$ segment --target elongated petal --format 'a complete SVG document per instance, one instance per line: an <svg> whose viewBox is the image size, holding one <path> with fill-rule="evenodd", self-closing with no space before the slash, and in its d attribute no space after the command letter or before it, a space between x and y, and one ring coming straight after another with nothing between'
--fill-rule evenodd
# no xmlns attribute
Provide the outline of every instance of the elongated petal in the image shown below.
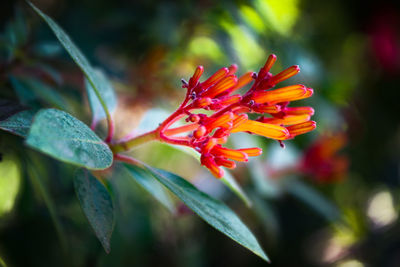
<svg viewBox="0 0 400 267"><path fill-rule="evenodd" d="M256 92L252 98L255 102L256 103L260 104L267 103L276 103L290 101L297 99L304 96L307 92L307 88L303 85L298 84L300 85L293 85L270 91Z"/></svg>
<svg viewBox="0 0 400 267"><path fill-rule="evenodd" d="M209 88L202 96L204 97L208 97L212 98L220 94L234 86L237 82L237 77L232 75L228 75L230 76L227 76L218 81L215 85Z"/></svg>
<svg viewBox="0 0 400 267"><path fill-rule="evenodd" d="M311 116L314 115L314 109L311 107L287 107L284 109L284 113L288 115L298 115L307 114Z"/></svg>
<svg viewBox="0 0 400 267"><path fill-rule="evenodd" d="M226 68L222 68L215 73L211 76L205 81L201 84L202 88L206 89L223 78L229 73L229 69L225 67Z"/></svg>
<svg viewBox="0 0 400 267"><path fill-rule="evenodd" d="M211 153L219 156L223 156L223 157L238 161L244 161L244 162L248 161L248 158L247 154L243 153L243 152L231 149L225 148L220 146L216 146L212 149Z"/></svg>
<svg viewBox="0 0 400 267"><path fill-rule="evenodd" d="M266 118L261 122L268 123L279 125L292 125L302 123L310 120L310 115L306 114L301 114L303 115L289 115L285 116L282 118Z"/></svg>
<svg viewBox="0 0 400 267"><path fill-rule="evenodd" d="M211 104L212 103L212 99L208 97L200 97L202 98L197 98L193 103L193 107L196 108L203 108Z"/></svg>
<svg viewBox="0 0 400 267"><path fill-rule="evenodd" d="M248 120L248 115L246 114L242 114L238 116L233 120L232 128L235 128L242 124Z"/></svg>
<svg viewBox="0 0 400 267"><path fill-rule="evenodd" d="M292 77L300 72L300 69L298 65L294 65L296 66L292 66L281 72L271 78L270 83L271 84L276 84Z"/></svg>
<svg viewBox="0 0 400 267"><path fill-rule="evenodd" d="M314 121L308 121L306 122L294 125L287 127L288 132L289 130L290 136L291 137L292 137L309 132L315 129L316 127L316 122Z"/></svg>
<svg viewBox="0 0 400 267"><path fill-rule="evenodd" d="M281 107L278 105L264 105L260 104L262 105L256 105L253 107L252 107L255 112L260 113L266 113L273 114L277 113L281 111Z"/></svg>
<svg viewBox="0 0 400 267"><path fill-rule="evenodd" d="M193 75L189 81L189 85L190 87L194 87L198 82L200 78L204 71L204 70L203 66L198 66L195 71Z"/></svg>
<svg viewBox="0 0 400 267"><path fill-rule="evenodd" d="M246 153L247 155L252 157L261 155L262 153L262 149L257 147L253 148L248 148L242 149L238 149L238 151Z"/></svg>
<svg viewBox="0 0 400 267"><path fill-rule="evenodd" d="M255 72L247 72L239 78L236 84L230 91L232 92L237 90L245 86L253 81L253 73Z"/></svg>
<svg viewBox="0 0 400 267"><path fill-rule="evenodd" d="M220 166L223 166L230 169L234 169L236 167L236 163L234 161L228 160L224 158L220 157L216 157L215 160L216 164Z"/></svg>
<svg viewBox="0 0 400 267"><path fill-rule="evenodd" d="M273 66L277 59L276 55L272 54L268 57L268 58L265 64L261 69L259 73L259 75L263 77L264 76L269 72L272 66Z"/></svg>
<svg viewBox="0 0 400 267"><path fill-rule="evenodd" d="M222 106L227 106L231 104L239 102L242 98L242 96L238 94L230 96L229 96L219 99L222 100L218 103Z"/></svg>
<svg viewBox="0 0 400 267"><path fill-rule="evenodd" d="M215 128L220 127L225 124L225 123L230 122L234 119L234 115L232 112L228 112L224 114L217 118L213 121L210 123L206 125L207 129L211 131L211 130Z"/></svg>
<svg viewBox="0 0 400 267"><path fill-rule="evenodd" d="M232 133L237 132L249 132L270 138L278 140L284 140L288 138L289 137L289 133L287 129L283 127L276 125L250 120L249 120L235 128L231 130Z"/></svg>

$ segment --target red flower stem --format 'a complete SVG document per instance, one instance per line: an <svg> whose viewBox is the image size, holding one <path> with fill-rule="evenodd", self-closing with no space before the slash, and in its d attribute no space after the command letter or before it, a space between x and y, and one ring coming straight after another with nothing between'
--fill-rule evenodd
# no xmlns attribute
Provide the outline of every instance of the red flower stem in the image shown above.
<svg viewBox="0 0 400 267"><path fill-rule="evenodd" d="M169 138L164 134L167 128L178 120L185 116L186 112L185 108L181 104L181 107L179 108L164 121L154 130L127 140L115 143L110 145L111 150L115 153L126 151L128 151L135 147L139 146L145 143L152 141L157 140L168 143L174 144L185 145L189 145L189 142L185 140L177 140ZM187 102L187 99L184 100Z"/></svg>
<svg viewBox="0 0 400 267"><path fill-rule="evenodd" d="M110 148L113 152L114 154L125 151L128 151L135 147L139 146L145 143L159 139L160 139L159 134L159 133L156 128L156 130L151 131L141 135L135 137L125 141L114 143L116 144L110 144Z"/></svg>

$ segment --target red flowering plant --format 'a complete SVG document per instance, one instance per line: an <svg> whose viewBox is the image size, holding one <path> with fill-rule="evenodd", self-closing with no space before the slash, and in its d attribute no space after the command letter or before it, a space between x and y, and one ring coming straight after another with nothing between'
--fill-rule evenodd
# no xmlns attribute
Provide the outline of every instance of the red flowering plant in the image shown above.
<svg viewBox="0 0 400 267"><path fill-rule="evenodd" d="M228 68L222 68L201 83L200 79L205 69L201 66L197 67L189 82L182 80L182 87L186 89L186 97L177 110L172 114L153 131L144 134L127 140L112 142L111 147L117 160L130 161L124 156L117 153L126 151L144 142L155 140L171 144L191 147L201 154L201 164L208 168L215 177L220 178L225 174L220 166L233 169L237 164L233 161L248 162L248 157L259 156L263 151L259 148L230 149L223 147L231 133L246 132L267 137L281 142L312 130L317 126L310 118L315 111L310 107L289 107L290 101L298 100L310 97L314 90L301 84L288 86L272 90L277 84L297 74L300 70L298 66L293 66L275 75L269 72L276 60L276 55L270 55L265 64L258 73L248 72L238 78L235 74L237 66L233 65ZM237 91L253 81L253 84L245 94L236 94ZM173 124L183 118L189 123L183 126L172 128ZM255 120L251 120L248 116L251 112L261 115ZM193 111L208 110L214 112L209 115ZM190 133L182 137L181 133Z"/></svg>
<svg viewBox="0 0 400 267"><path fill-rule="evenodd" d="M235 74L237 69L236 65L221 69L206 79L201 78L204 70L202 66L197 67L193 75L188 82L182 80L182 86L186 91L186 96L178 108L154 130L141 135L119 140L114 140L114 122L112 114L117 105L115 93L105 74L94 68L58 24L32 4L28 2L33 9L48 25L62 45L82 71L86 79L86 89L93 117L90 127L70 113L80 116L79 112L72 112L56 97L49 87L40 90L39 94L48 98L55 108L28 109L9 100L0 102L0 129L23 137L28 147L60 161L80 167L74 174L74 186L83 211L106 252L110 252L110 240L114 225L114 195L109 192L114 179L130 177L171 211L175 211L167 189L203 219L218 230L264 259L268 259L255 237L234 212L223 203L200 191L189 182L175 174L149 166L123 153L147 142L155 140L173 145L190 147L199 153L201 162L217 179L225 175L221 167L233 169L236 165L235 161L246 162L249 157L258 156L263 152L259 147L231 149L224 146L231 134L242 132L259 135L282 142L313 130L317 124L309 119L315 111L310 107L291 107L289 102L311 97L314 90L299 84L274 89L279 83L297 74L300 70L298 66L292 66L274 76L270 71L276 60L276 55L270 55L265 64L258 73L248 72L238 78ZM11 70L7 77L10 83L17 91L27 83ZM106 136L101 139L95 131L96 125L104 118L107 122ZM33 175L36 165L28 160L26 165L27 175ZM237 92L251 83L250 87L243 95ZM249 118L249 113L259 115L254 120ZM182 126L173 126L179 121L185 121ZM34 88L42 87L36 82ZM12 64L6 66L11 68Z"/></svg>

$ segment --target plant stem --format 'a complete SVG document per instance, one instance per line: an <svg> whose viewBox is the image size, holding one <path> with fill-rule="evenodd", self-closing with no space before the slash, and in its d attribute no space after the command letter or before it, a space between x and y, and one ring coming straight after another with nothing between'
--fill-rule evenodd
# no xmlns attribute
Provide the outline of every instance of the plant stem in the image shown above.
<svg viewBox="0 0 400 267"><path fill-rule="evenodd" d="M126 141L119 142L114 144L110 144L110 147L114 154L132 149L134 147L139 146L145 143L159 139L160 139L158 128L156 130L152 131L146 133L133 138Z"/></svg>

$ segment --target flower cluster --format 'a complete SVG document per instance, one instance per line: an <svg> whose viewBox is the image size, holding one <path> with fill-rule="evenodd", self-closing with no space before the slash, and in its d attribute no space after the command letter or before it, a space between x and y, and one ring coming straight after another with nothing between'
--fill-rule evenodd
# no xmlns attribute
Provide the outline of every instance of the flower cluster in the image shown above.
<svg viewBox="0 0 400 267"><path fill-rule="evenodd" d="M318 138L305 152L299 164L298 170L302 173L310 176L320 183L338 182L344 179L348 170L349 164L349 160L347 156L337 153L344 148L347 142L347 137L343 132L330 135L326 134Z"/></svg>
<svg viewBox="0 0 400 267"><path fill-rule="evenodd" d="M158 140L168 143L192 147L201 154L201 163L210 170L213 175L219 178L223 176L225 172L219 167L235 168L235 161L248 161L248 157L257 156L263 152L260 148L231 149L223 147L231 133L246 132L277 140L281 142L312 130L316 127L316 122L309 120L315 111L310 107L289 107L289 102L310 97L314 90L301 84L288 86L272 90L277 84L297 74L300 70L298 66L293 66L275 75L270 74L270 70L276 60L276 55L270 55L267 61L258 73L249 72L238 78L235 74L237 66L233 65L228 68L222 68L204 81L199 82L204 70L202 66L197 67L189 82L182 80L183 88L187 89L186 97L178 109L160 125L156 131ZM171 129L172 124L185 117L188 124ZM253 83L249 90L243 94L237 94L238 90L251 83ZM251 113L261 114L256 120L250 120L247 114ZM199 112L199 110L208 110L207 114ZM190 134L181 135L186 132Z"/></svg>

